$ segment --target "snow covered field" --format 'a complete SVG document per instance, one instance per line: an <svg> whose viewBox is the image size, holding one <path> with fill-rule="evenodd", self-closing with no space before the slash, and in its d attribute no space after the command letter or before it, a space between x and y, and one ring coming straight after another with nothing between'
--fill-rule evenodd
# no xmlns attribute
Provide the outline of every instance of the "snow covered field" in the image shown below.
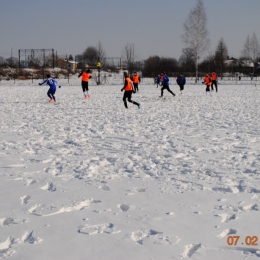
<svg viewBox="0 0 260 260"><path fill-rule="evenodd" d="M38 86L38 81L0 82L0 122L0 259L49 260L85 260L122 259L127 260L196 259L201 260L238 259L260 259L260 217L259 210L260 188L260 117L260 84L256 87L250 82L220 82L218 93L213 92L211 97L205 95L205 86L188 83L182 96L173 97L166 91L164 100L159 99L160 91L149 78L139 85L140 92L133 95L133 100L141 103L141 110L131 104L125 109L122 100L122 76L109 78L109 84L100 86L90 85L90 98L84 101L79 79L61 80L62 88L56 91L57 105L48 103L47 86ZM179 89L172 78L170 89L179 95Z"/></svg>

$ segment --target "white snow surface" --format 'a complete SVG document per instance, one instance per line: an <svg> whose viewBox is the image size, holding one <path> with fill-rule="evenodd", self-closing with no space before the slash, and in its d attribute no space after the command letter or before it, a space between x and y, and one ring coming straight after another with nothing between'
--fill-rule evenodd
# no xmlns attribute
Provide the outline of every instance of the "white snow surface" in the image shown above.
<svg viewBox="0 0 260 260"><path fill-rule="evenodd" d="M219 93L212 92L212 96L205 96L205 86L189 80L182 95L172 77L170 87L176 97L165 91L165 99L159 99L160 89L153 84L153 79L145 79L139 86L139 92L133 95L133 100L142 104L141 110L131 103L125 110L122 100L122 74L109 76L107 84L98 86L90 82L90 98L84 101L80 81L77 77L59 80L62 86L56 93L58 104L48 103L47 86L38 86L39 81L0 81L0 112L0 259L51 260L85 260L122 259L126 260L197 259L201 260L238 259L260 259L260 241L247 245L250 240L254 241L260 238L260 218L259 209L260 187L259 181L260 165L260 85L254 85L252 81L219 81ZM230 236L239 236L238 244L229 246L226 239Z"/></svg>

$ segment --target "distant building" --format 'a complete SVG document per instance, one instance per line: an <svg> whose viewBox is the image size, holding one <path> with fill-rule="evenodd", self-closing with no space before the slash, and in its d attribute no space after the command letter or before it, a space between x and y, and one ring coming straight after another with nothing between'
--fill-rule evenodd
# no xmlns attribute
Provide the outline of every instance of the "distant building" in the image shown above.
<svg viewBox="0 0 260 260"><path fill-rule="evenodd" d="M56 62L56 66L60 68L74 71L74 70L78 68L78 62L76 62L72 60L62 59L58 59Z"/></svg>
<svg viewBox="0 0 260 260"><path fill-rule="evenodd" d="M252 60L240 59L232 59L228 60L224 60L225 66L228 70L228 71L232 73L237 72L247 74L252 73L254 70L254 62Z"/></svg>
<svg viewBox="0 0 260 260"><path fill-rule="evenodd" d="M260 62L257 62L256 74L260 74Z"/></svg>
<svg viewBox="0 0 260 260"><path fill-rule="evenodd" d="M93 67L89 66L89 64L82 62L78 62L77 67L77 69L79 69L83 70L87 68L90 69Z"/></svg>

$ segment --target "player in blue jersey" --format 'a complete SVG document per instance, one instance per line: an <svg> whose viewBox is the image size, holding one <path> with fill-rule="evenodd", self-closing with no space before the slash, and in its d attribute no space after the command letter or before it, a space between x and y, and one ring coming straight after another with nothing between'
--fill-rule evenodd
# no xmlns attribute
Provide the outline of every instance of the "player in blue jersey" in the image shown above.
<svg viewBox="0 0 260 260"><path fill-rule="evenodd" d="M186 79L182 73L180 73L176 80L177 84L179 85L181 94L182 94L183 89L184 91L184 86L186 83Z"/></svg>
<svg viewBox="0 0 260 260"><path fill-rule="evenodd" d="M168 92L169 92L174 96L176 95L170 90L169 85L169 79L167 75L166 76L166 72L162 72L164 73L161 73L162 79L162 85L163 87L161 89L161 96L159 97L163 97L163 92L165 88Z"/></svg>
<svg viewBox="0 0 260 260"><path fill-rule="evenodd" d="M47 93L48 97L50 98L49 102L52 102L54 100L55 103L56 101L56 99L55 94L57 85L59 85L59 88L61 88L61 87L56 79L52 78L51 77L49 74L46 75L47 79L43 82L38 84L41 86L44 85L49 85L50 88L49 89Z"/></svg>

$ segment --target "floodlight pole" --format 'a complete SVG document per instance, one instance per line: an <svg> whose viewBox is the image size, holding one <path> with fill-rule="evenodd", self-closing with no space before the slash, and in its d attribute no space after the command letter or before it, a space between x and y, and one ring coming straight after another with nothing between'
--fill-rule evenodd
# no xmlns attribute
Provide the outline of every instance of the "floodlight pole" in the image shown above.
<svg viewBox="0 0 260 260"><path fill-rule="evenodd" d="M12 55L12 51L14 48L13 46L11 49L11 67L13 67L13 60Z"/></svg>

